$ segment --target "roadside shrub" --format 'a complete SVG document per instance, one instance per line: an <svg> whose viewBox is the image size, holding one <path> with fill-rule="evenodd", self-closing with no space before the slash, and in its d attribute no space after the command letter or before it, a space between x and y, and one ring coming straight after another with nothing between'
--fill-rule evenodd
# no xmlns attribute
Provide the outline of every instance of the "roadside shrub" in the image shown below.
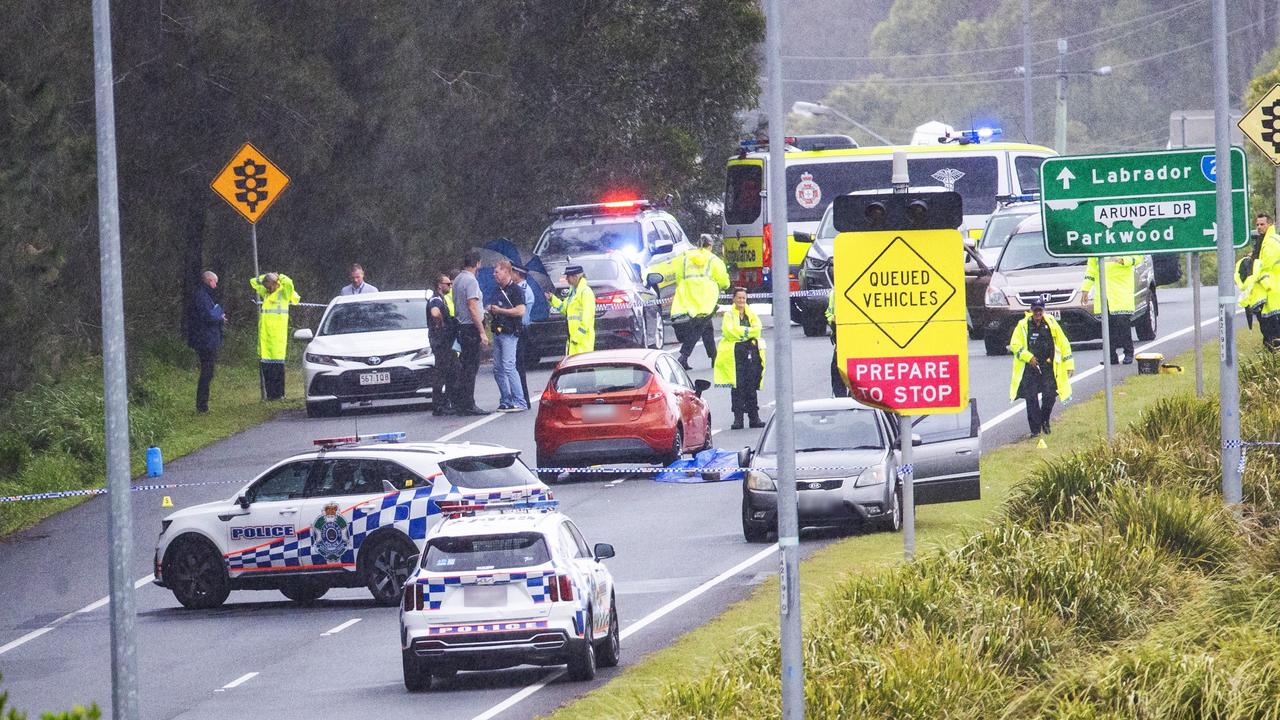
<svg viewBox="0 0 1280 720"><path fill-rule="evenodd" d="M1219 499L1191 496L1183 491L1147 486L1142 488L1126 487L1118 489L1102 502L1099 509L1103 522L1114 527L1117 532L1141 545L1152 544L1168 552L1183 564L1205 572L1217 572L1229 565L1238 554L1241 544L1237 522Z"/></svg>
<svg viewBox="0 0 1280 720"><path fill-rule="evenodd" d="M1076 452L1035 468L1024 481L1015 486L1005 508L1005 515L1014 522L1035 528L1048 528L1052 523L1074 520L1080 512L1096 506L1098 499L1119 484L1131 484L1127 462L1112 448L1102 443L1086 450Z"/></svg>

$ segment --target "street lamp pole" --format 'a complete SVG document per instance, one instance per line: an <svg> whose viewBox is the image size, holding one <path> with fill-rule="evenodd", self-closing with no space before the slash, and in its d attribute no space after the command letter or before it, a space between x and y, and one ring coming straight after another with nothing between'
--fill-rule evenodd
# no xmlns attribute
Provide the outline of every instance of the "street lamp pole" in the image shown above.
<svg viewBox="0 0 1280 720"><path fill-rule="evenodd" d="M1066 155L1067 119L1067 112L1066 95L1068 78L1065 68L1065 60L1068 44L1066 38L1059 38L1058 45L1057 92L1057 111L1055 127L1055 149L1061 155Z"/></svg>
<svg viewBox="0 0 1280 720"><path fill-rule="evenodd" d="M803 101L795 101L792 106L792 112L797 114L822 115L835 115L860 130L886 145L892 145L893 143L869 128L833 107L818 103Z"/></svg>

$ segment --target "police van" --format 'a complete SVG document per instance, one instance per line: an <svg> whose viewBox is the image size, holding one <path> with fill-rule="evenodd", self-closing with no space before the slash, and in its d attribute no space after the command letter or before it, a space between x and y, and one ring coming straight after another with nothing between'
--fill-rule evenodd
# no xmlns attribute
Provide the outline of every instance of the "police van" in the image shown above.
<svg viewBox="0 0 1280 720"><path fill-rule="evenodd" d="M379 605L394 605L431 526L439 520L439 503L464 501L474 504L551 497L547 487L520 461L518 450L482 443L403 443L404 432L315 440L318 450L290 457L272 466L229 498L182 509L164 518L154 557L155 584L170 589L183 606L200 610L220 606L232 590L278 590L291 600L302 602L318 599L333 587L367 587Z"/></svg>
<svg viewBox="0 0 1280 720"><path fill-rule="evenodd" d="M939 186L960 193L964 206L963 235L972 240L979 238L989 216L996 209L998 197L1038 192L1041 160L1057 154L1051 149L1035 145L984 141L993 134L974 131L947 137L943 144L799 150L796 145L804 145L803 138L788 138L785 152L789 235L787 245L790 290L799 290L797 269L802 262L825 210L834 197L852 192L891 187L892 156L895 151L906 151L912 186ZM771 288L772 236L767 204L761 194L768 182L768 149L759 143L745 140L737 156L728 160L722 231L725 261L733 266L733 283L756 291Z"/></svg>
<svg viewBox="0 0 1280 720"><path fill-rule="evenodd" d="M592 680L598 666L616 667L620 656L620 631L612 576L603 561L614 556L613 546L602 542L590 547L573 521L556 510L555 500L471 505L462 501L441 503L446 519L431 531L419 567L405 585L400 616L400 638L404 683L409 691L429 690L433 679L447 680L459 670L499 669L523 664L565 665L572 680Z"/></svg>

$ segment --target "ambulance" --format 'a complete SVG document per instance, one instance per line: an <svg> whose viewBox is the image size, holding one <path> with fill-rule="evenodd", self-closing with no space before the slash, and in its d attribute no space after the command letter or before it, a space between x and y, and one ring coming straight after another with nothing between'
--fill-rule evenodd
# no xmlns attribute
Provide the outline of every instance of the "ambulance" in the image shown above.
<svg viewBox="0 0 1280 720"><path fill-rule="evenodd" d="M803 150L804 137L788 138L785 156L788 211L788 239L789 285L792 292L799 289L797 272L825 210L833 198L850 192L891 187L891 164L894 151L907 151L911 186L939 186L961 193L964 205L964 225L960 228L968 241L978 240L989 216L996 210L999 197L1038 193L1040 164L1044 158L1056 155L1052 149L1035 145L989 141L999 136L999 130L985 129L942 135L936 144L923 144ZM772 237L768 206L762 193L767 187L768 144L744 140L737 156L728 160L722 231L725 262L730 264L733 283L756 291L771 288Z"/></svg>

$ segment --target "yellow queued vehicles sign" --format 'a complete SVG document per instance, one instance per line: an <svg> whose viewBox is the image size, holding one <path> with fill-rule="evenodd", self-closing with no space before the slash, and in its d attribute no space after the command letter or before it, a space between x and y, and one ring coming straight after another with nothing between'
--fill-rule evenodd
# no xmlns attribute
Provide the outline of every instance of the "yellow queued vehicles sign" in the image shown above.
<svg viewBox="0 0 1280 720"><path fill-rule="evenodd" d="M834 301L838 365L855 399L900 414L921 415L959 412L969 406L964 280L961 199L955 192L846 195L835 199L834 222L836 227Z"/></svg>

